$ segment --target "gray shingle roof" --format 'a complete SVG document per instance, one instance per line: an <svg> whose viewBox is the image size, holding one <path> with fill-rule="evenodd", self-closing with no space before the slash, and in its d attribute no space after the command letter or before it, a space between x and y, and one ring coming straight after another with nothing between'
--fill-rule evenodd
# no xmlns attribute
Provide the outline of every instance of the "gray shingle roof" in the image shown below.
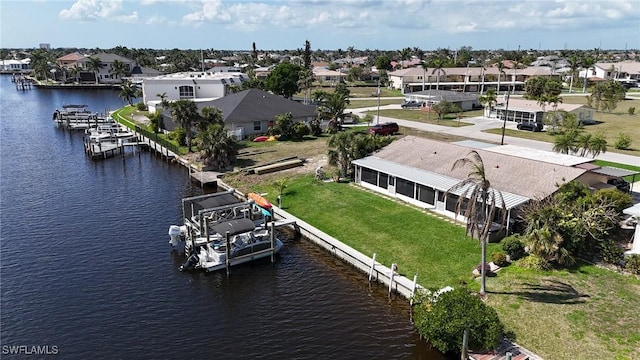
<svg viewBox="0 0 640 360"><path fill-rule="evenodd" d="M304 105L295 101L257 89L250 89L233 94L230 94L218 99L212 101L209 105L219 108L224 113L224 123L240 123L250 121L269 120L273 120L276 115L284 114L288 112L292 113L294 119L303 119L316 116L315 106Z"/></svg>

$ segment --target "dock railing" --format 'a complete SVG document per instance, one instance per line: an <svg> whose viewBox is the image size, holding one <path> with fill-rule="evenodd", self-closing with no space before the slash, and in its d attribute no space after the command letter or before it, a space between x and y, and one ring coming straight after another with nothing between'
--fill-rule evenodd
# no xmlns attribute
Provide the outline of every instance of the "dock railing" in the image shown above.
<svg viewBox="0 0 640 360"><path fill-rule="evenodd" d="M365 255L345 244L335 238L300 219L280 208L273 206L274 217L296 222L289 225L297 230L302 235L365 274L369 274L369 280L375 280L388 286L390 292L394 291L404 297L411 300L416 291L422 287L417 284L417 274L410 279L397 272L397 265L394 263L389 267L380 263L375 260L375 253L372 258Z"/></svg>

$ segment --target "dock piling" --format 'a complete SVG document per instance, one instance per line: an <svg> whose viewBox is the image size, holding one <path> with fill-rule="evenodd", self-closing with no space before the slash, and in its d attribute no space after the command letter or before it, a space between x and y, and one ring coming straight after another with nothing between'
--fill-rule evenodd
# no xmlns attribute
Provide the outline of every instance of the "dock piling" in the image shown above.
<svg viewBox="0 0 640 360"><path fill-rule="evenodd" d="M369 278L369 282L371 282L373 274L375 268L376 256L378 254L374 253L372 257L371 267L370 268L369 275L368 280Z"/></svg>

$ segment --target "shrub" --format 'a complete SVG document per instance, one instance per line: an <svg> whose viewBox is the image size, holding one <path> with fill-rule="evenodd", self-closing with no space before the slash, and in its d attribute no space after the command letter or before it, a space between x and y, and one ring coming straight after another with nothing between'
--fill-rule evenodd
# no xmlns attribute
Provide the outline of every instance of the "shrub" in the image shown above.
<svg viewBox="0 0 640 360"><path fill-rule="evenodd" d="M551 269L551 263L547 260L541 257L532 254L521 260L518 264L522 267L531 269L542 270L546 271Z"/></svg>
<svg viewBox="0 0 640 360"><path fill-rule="evenodd" d="M602 258L606 263L618 265L623 256L624 252L613 240L608 239L601 242L601 252Z"/></svg>
<svg viewBox="0 0 640 360"><path fill-rule="evenodd" d="M176 128L176 129L168 134L168 138L172 140L177 141L179 145L184 146L186 145L186 130L182 128Z"/></svg>
<svg viewBox="0 0 640 360"><path fill-rule="evenodd" d="M504 267L509 265L506 254L503 252L494 252L491 258L493 263L498 266L500 267Z"/></svg>
<svg viewBox="0 0 640 360"><path fill-rule="evenodd" d="M454 290L443 293L436 297L433 292L423 292L418 295L417 304L413 309L415 325L420 335L426 338L436 348L444 353L450 352L459 353L461 347L464 329L469 329L469 348L473 350L492 350L497 348L504 332L504 327L494 309L488 306L479 298L473 295L463 286Z"/></svg>
<svg viewBox="0 0 640 360"><path fill-rule="evenodd" d="M525 249L525 245L520 236L520 235L516 234L505 238L501 242L502 248L509 256L512 261L518 260L526 255Z"/></svg>
<svg viewBox="0 0 640 360"><path fill-rule="evenodd" d="M627 257L626 260L625 265L625 269L630 272L637 275L640 275L640 255L636 254Z"/></svg>
<svg viewBox="0 0 640 360"><path fill-rule="evenodd" d="M617 137L616 142L615 140L614 147L617 149L628 149L631 145L631 138L628 134L620 133Z"/></svg>
<svg viewBox="0 0 640 360"><path fill-rule="evenodd" d="M137 110L142 111L147 111L148 108L147 107L143 102L140 102L136 104Z"/></svg>
<svg viewBox="0 0 640 360"><path fill-rule="evenodd" d="M629 115L634 115L636 108L634 107L629 107L628 112Z"/></svg>
<svg viewBox="0 0 640 360"><path fill-rule="evenodd" d="M310 128L303 122L296 122L291 128L291 135L293 139L299 140L305 138L303 137L310 134Z"/></svg>

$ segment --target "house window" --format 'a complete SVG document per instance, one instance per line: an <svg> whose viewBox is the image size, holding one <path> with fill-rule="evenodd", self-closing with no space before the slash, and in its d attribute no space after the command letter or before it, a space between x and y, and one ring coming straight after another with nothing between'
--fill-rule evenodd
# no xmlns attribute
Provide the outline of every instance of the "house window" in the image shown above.
<svg viewBox="0 0 640 360"><path fill-rule="evenodd" d="M384 189L387 189L388 185L388 174L380 172L379 177L378 186Z"/></svg>
<svg viewBox="0 0 640 360"><path fill-rule="evenodd" d="M179 95L180 99L191 99L195 97L194 94L194 87L192 86L180 86L179 89Z"/></svg>
<svg viewBox="0 0 640 360"><path fill-rule="evenodd" d="M404 179L399 178L398 180L397 178L396 191L397 193L413 198L414 196L414 191L415 183Z"/></svg>
<svg viewBox="0 0 640 360"><path fill-rule="evenodd" d="M419 184L418 187L418 200L424 203L434 205L435 195L435 191L433 188L423 185Z"/></svg>
<svg viewBox="0 0 640 360"><path fill-rule="evenodd" d="M361 181L375 185L377 185L378 172L377 171L366 168L362 168L361 179Z"/></svg>
<svg viewBox="0 0 640 360"><path fill-rule="evenodd" d="M261 128L261 121L254 121L253 126L254 131L259 131L263 130Z"/></svg>

